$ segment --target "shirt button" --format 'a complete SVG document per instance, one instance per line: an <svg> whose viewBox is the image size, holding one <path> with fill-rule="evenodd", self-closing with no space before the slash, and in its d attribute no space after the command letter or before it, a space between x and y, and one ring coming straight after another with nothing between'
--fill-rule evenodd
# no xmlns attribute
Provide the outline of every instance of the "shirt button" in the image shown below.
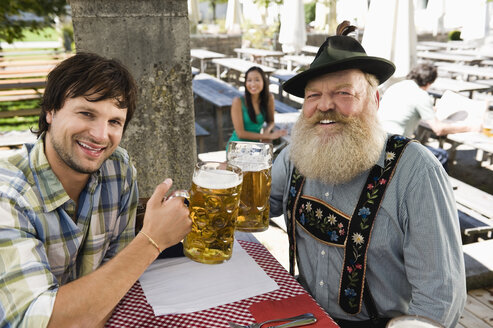
<svg viewBox="0 0 493 328"><path fill-rule="evenodd" d="M319 283L320 286L323 286L324 284L323 280L322 282L321 280Z"/></svg>
<svg viewBox="0 0 493 328"><path fill-rule="evenodd" d="M322 257L323 256L325 255L325 251L323 249L321 252Z"/></svg>
<svg viewBox="0 0 493 328"><path fill-rule="evenodd" d="M326 192L325 195L325 197L329 197L329 192Z"/></svg>

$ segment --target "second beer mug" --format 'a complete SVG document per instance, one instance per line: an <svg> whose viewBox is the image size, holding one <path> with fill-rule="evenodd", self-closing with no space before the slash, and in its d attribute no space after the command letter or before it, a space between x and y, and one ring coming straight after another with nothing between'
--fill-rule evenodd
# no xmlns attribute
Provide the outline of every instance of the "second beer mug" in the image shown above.
<svg viewBox="0 0 493 328"><path fill-rule="evenodd" d="M249 232L258 232L266 230L269 226L269 212L270 208L269 201L271 186L271 172L273 153L272 144L234 141L229 143L228 147L227 158L229 164L235 165L241 168L243 172L243 181L240 204L240 210L237 221L236 228L237 230Z"/></svg>
<svg viewBox="0 0 493 328"><path fill-rule="evenodd" d="M184 238L184 251L185 255L195 261L210 264L220 263L231 258L233 246L235 225L238 212L242 179L243 175L241 169L235 166L218 162L202 162L197 164L194 171L192 187L189 202L190 216L192 220L192 231Z"/></svg>

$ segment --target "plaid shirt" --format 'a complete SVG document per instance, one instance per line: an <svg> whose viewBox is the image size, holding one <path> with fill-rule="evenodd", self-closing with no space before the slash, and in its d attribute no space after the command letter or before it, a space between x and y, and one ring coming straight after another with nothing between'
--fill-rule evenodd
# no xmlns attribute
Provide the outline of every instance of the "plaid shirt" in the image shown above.
<svg viewBox="0 0 493 328"><path fill-rule="evenodd" d="M79 205L77 211L75 202L69 198L62 185L51 169L44 152L43 137L33 144L27 144L20 152L0 161L0 327L46 327L51 315L58 287L94 271L104 262L112 258L133 239L135 218L138 199L136 171L124 149L118 147L97 172L91 175L86 186L79 196Z"/></svg>

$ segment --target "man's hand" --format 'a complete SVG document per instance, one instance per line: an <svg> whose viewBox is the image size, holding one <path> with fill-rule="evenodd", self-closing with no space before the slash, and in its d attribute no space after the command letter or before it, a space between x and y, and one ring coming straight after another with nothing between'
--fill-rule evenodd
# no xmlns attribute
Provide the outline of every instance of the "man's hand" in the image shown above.
<svg viewBox="0 0 493 328"><path fill-rule="evenodd" d="M165 200L165 196L173 184L171 179L166 179L164 182L157 186L153 194L147 203L145 215L142 230L146 234L150 236L159 246L163 250L181 241L191 229L191 220L189 217L189 210L184 203L182 197L176 197L169 200Z"/></svg>

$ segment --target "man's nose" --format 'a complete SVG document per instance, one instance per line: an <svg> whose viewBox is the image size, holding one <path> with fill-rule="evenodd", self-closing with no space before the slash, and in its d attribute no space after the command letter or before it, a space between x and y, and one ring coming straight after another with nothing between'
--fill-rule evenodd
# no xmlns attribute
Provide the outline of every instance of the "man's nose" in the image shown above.
<svg viewBox="0 0 493 328"><path fill-rule="evenodd" d="M99 120L95 122L94 123L89 131L92 138L94 138L94 141L98 142L102 142L108 139L108 123L103 120Z"/></svg>
<svg viewBox="0 0 493 328"><path fill-rule="evenodd" d="M335 108L335 104L332 97L329 94L323 93L318 104L317 108L318 110L323 112L336 109Z"/></svg>

